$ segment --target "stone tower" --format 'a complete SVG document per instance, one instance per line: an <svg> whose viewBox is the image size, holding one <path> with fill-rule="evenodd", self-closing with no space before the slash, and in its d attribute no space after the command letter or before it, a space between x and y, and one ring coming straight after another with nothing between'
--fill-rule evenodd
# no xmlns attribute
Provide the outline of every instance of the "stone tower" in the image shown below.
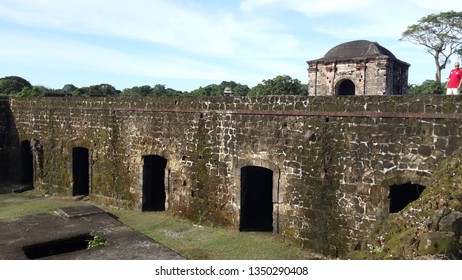
<svg viewBox="0 0 462 280"><path fill-rule="evenodd" d="M408 71L410 64L397 59L391 52L377 43L364 40L358 40L341 44L331 49L320 59L308 61L308 95L401 95L407 93L408 83Z"/></svg>

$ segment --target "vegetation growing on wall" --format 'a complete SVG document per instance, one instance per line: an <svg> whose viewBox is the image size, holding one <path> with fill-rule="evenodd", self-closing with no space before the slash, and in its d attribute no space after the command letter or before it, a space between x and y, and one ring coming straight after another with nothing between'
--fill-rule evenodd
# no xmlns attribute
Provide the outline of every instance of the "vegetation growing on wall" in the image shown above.
<svg viewBox="0 0 462 280"><path fill-rule="evenodd" d="M459 149L453 156L443 161L432 177L429 185L422 194L420 198L410 204L398 213L390 214L387 220L381 223L373 234L364 242L366 246L360 251L353 252L347 257L358 259L462 259L462 150Z"/></svg>
<svg viewBox="0 0 462 280"><path fill-rule="evenodd" d="M339 216L336 194L339 187L339 181L336 175L334 163L336 160L336 153L338 150L336 146L336 142L331 139L335 139L334 132L334 124L325 121L320 127L317 139L320 144L320 168L319 173L321 186L313 189L312 207L316 212L314 216L309 218L317 225L314 229L315 233L315 240L312 241L317 251L327 255L335 256L340 249L341 245L338 241L338 228L339 224L338 220ZM333 244L337 244L336 248L333 247Z"/></svg>
<svg viewBox="0 0 462 280"><path fill-rule="evenodd" d="M195 222L200 224L204 222L209 214L209 210L207 206L208 198L212 194L210 186L211 183L208 179L206 161L209 157L205 152L208 134L206 133L205 126L205 119L199 118L197 126L196 142L197 148L197 155L195 173L192 179L196 179L196 184L191 190L191 195L190 208L187 213L188 217Z"/></svg>

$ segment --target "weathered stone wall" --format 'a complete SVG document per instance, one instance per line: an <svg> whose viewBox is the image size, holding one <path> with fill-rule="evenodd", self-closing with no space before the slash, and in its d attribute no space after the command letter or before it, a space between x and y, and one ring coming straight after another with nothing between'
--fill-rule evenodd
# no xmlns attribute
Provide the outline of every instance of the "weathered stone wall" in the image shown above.
<svg viewBox="0 0 462 280"><path fill-rule="evenodd" d="M313 96L332 95L341 95L338 91L338 86L345 80L349 80L353 82L355 86L355 95L382 95L403 94L407 94L408 65L385 57L379 58L349 59L341 61L310 61L308 71L308 94Z"/></svg>
<svg viewBox="0 0 462 280"><path fill-rule="evenodd" d="M442 96L364 96L330 97L272 96L268 97L225 97L203 98L183 97L147 98L50 98L10 99L8 108L11 112L11 122L17 131L16 141L28 140L38 141L43 149L43 162L36 156L34 166L35 186L52 194L71 195L72 175L72 147L86 147L90 152L91 185L90 198L95 201L141 210L143 155L158 155L167 159L166 173L167 209L196 221L238 227L240 218L241 168L248 165L265 167L273 171L273 231L318 251L334 255L338 252L342 254L353 248L370 233L376 223L388 215L389 187L394 184L415 183L425 186L429 177L439 162L462 145L460 97ZM12 161L10 169L18 168L18 150L10 150Z"/></svg>

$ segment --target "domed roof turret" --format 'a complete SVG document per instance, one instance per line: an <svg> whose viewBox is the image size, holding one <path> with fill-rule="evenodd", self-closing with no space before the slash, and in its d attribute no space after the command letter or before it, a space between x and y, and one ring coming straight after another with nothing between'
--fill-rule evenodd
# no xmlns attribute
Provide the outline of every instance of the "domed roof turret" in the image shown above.
<svg viewBox="0 0 462 280"><path fill-rule="evenodd" d="M226 95L232 95L233 93L233 92L232 88L228 86L228 87L225 88L223 94Z"/></svg>
<svg viewBox="0 0 462 280"><path fill-rule="evenodd" d="M328 61L335 60L356 59L369 58L373 58L383 56L385 56L396 61L396 57L387 49L375 42L364 40L357 40L340 44L336 46L327 52L321 60Z"/></svg>

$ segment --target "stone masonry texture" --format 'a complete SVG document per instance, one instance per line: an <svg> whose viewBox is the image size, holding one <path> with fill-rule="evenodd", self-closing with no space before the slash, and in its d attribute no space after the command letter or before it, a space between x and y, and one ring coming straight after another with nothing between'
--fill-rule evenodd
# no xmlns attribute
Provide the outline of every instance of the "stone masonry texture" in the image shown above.
<svg viewBox="0 0 462 280"><path fill-rule="evenodd" d="M0 99L0 161L2 165L2 179L20 180L21 142L30 141L33 145L34 187L53 195L72 196L72 147L83 147L89 150L90 196L91 201L142 211L143 156L154 155L165 158L167 162L165 172L166 210L200 223L238 228L241 214L241 168L248 166L265 167L273 172L272 198L273 202L273 232L319 252L335 256L345 254L370 234L376 224L388 216L390 186L409 183L425 186L440 161L449 156L462 145L462 110L459 96L313 96L209 97L105 98L72 98L56 97Z"/></svg>

